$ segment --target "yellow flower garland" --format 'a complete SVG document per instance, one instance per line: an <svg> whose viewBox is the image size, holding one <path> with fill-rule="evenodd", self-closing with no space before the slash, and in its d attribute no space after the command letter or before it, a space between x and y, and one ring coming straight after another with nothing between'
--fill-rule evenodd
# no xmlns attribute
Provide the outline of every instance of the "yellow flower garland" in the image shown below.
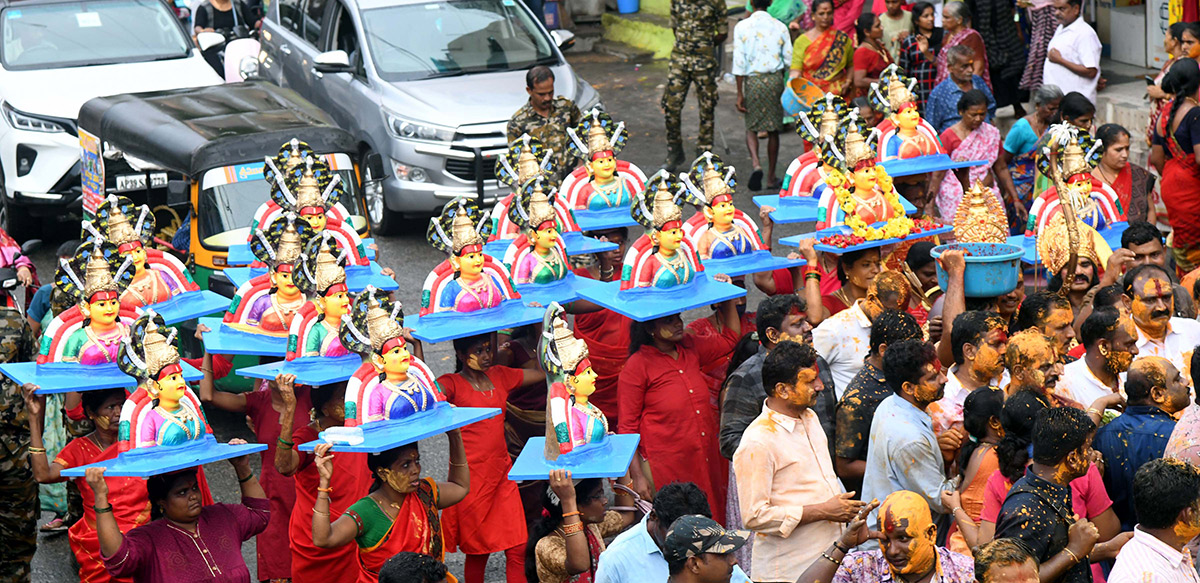
<svg viewBox="0 0 1200 583"><path fill-rule="evenodd" d="M892 180L882 166L876 166L877 180L887 202L891 206L894 216L886 222L882 228L872 227L856 215L857 205L847 187L851 182L837 170L832 170L830 175L834 178L832 182L826 179L827 186L833 188L839 204L845 215L844 222L855 234L867 240L875 240L904 237L910 234L914 226L913 221L906 216L903 207L894 191Z"/></svg>

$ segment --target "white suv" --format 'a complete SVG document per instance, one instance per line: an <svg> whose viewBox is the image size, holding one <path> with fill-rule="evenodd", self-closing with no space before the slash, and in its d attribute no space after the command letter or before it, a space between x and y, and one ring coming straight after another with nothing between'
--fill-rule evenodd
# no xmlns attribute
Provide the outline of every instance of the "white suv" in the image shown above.
<svg viewBox="0 0 1200 583"><path fill-rule="evenodd" d="M76 120L82 103L99 96L219 84L221 80L206 63L168 5L161 0L0 0L0 159L0 226L13 233L38 223L26 217L62 217L81 206L80 149ZM125 178L119 186L127 190L159 186ZM105 168L114 181L106 190L117 192L116 178L123 168Z"/></svg>

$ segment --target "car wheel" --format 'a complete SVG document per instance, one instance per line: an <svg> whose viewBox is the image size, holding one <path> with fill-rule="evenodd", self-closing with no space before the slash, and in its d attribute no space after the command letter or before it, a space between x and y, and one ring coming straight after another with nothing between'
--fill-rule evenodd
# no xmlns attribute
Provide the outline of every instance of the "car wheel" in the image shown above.
<svg viewBox="0 0 1200 583"><path fill-rule="evenodd" d="M398 214L387 209L384 190L381 180L377 182L372 170L369 166L363 165L363 195L365 206L365 211L371 231L376 236L382 236L392 234L396 227L399 220ZM360 159L365 160L372 152L368 150L363 153Z"/></svg>

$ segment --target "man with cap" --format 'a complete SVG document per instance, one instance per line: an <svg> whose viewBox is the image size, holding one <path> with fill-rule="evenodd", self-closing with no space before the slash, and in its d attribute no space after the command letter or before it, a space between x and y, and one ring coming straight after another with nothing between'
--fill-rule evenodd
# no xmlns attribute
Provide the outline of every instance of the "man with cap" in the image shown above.
<svg viewBox="0 0 1200 583"><path fill-rule="evenodd" d="M745 544L750 533L746 531L726 530L713 519L698 515L688 515L675 520L665 538L663 548L669 571L669 583L729 583L737 562L734 553Z"/></svg>

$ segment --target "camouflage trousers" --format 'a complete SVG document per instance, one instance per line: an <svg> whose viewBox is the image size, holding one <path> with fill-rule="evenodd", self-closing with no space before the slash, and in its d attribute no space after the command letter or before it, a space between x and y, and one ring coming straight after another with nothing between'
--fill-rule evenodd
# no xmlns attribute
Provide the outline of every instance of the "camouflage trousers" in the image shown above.
<svg viewBox="0 0 1200 583"><path fill-rule="evenodd" d="M699 109L699 133L697 141L697 152L712 150L714 135L714 113L718 98L716 80L718 69L715 59L699 59L689 56L672 56L670 60L667 83L661 102L661 106L664 112L668 147L673 151L682 151L681 116L690 86L695 83Z"/></svg>
<svg viewBox="0 0 1200 583"><path fill-rule="evenodd" d="M36 549L37 541L36 525L38 516L38 484L34 481L27 451L27 442L21 444L0 435L0 542L0 583L28 583L30 579L30 565Z"/></svg>

